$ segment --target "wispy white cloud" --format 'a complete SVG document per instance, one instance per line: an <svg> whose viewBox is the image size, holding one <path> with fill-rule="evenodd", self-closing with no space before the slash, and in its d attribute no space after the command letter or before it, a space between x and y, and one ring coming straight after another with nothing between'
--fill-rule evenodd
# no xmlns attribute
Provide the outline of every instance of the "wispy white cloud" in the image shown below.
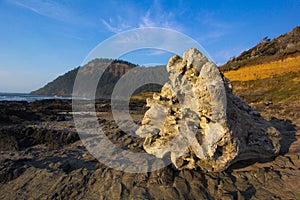
<svg viewBox="0 0 300 200"><path fill-rule="evenodd" d="M142 17L141 22L139 25L139 27L153 27L157 26L157 22L154 22L152 18L151 19L151 14L150 10L148 10L145 16Z"/></svg>
<svg viewBox="0 0 300 200"><path fill-rule="evenodd" d="M59 3L52 0L9 0L9 2L17 6L22 7L38 14L44 16L61 21L67 22L71 22L74 18L74 14L65 6L64 5Z"/></svg>
<svg viewBox="0 0 300 200"><path fill-rule="evenodd" d="M77 16L75 11L70 5L68 6L63 4L58 1L48 0L7 0L11 3L22 8L29 10L42 16L43 16L59 21L65 22L71 24L78 24L86 26L91 25L88 23L90 22L85 19L81 19ZM67 29L63 31L61 30L56 34L59 34L65 37L77 40L87 40L84 38L79 36L75 33L70 32Z"/></svg>
<svg viewBox="0 0 300 200"><path fill-rule="evenodd" d="M177 29L180 27L179 26L176 21L174 13L172 11L168 11L164 10L161 4L158 0L155 0L153 4L151 6L147 11L145 15L141 17L140 24L139 22L139 27L160 27Z"/></svg>
<svg viewBox="0 0 300 200"><path fill-rule="evenodd" d="M182 31L183 28L177 22L175 18L175 14L171 11L167 11L163 9L161 3L157 0L153 2L153 3L146 11L146 12L137 11L134 17L126 16L126 12L124 15L119 15L115 18L103 19L101 19L102 24L106 27L105 28L111 32L118 33L127 30L135 28L154 27L171 28L180 31ZM133 7L131 10L135 10Z"/></svg>
<svg viewBox="0 0 300 200"><path fill-rule="evenodd" d="M101 20L101 21L106 28L111 32L112 32L116 33L121 32L128 29L133 28L133 27L120 16L116 16L118 17L115 19L109 18L108 20L102 19Z"/></svg>

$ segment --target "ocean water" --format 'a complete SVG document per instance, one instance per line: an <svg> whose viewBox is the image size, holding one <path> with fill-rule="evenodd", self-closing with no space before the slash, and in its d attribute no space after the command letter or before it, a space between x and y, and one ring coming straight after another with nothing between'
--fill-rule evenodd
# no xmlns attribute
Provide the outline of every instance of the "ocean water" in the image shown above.
<svg viewBox="0 0 300 200"><path fill-rule="evenodd" d="M72 99L72 97L68 97L54 96L34 95L23 93L0 93L0 101L23 101L32 102L37 100L52 99Z"/></svg>

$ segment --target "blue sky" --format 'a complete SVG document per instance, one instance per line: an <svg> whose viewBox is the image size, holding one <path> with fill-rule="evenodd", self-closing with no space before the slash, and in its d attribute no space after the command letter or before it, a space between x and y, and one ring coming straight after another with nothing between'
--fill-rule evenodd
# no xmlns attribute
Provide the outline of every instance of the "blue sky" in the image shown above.
<svg viewBox="0 0 300 200"><path fill-rule="evenodd" d="M239 55L243 51L253 46L266 36L273 38L285 33L300 25L300 0L253 0L249 1L239 0L227 0L169 1L136 1L62 0L1 0L0 5L0 92L27 92L37 89L58 76L80 65L91 50L102 41L117 33L135 28L148 27L157 27L170 28L185 34L200 43L206 50L217 64L221 64L227 61L230 57ZM147 50L121 57L134 63L142 65L152 63L167 63L169 54L149 53Z"/></svg>

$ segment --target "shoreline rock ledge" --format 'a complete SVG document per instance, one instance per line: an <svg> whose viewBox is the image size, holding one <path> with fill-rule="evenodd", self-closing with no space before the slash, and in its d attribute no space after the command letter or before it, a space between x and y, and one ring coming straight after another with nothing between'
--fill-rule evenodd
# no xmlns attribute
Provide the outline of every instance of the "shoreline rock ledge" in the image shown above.
<svg viewBox="0 0 300 200"><path fill-rule="evenodd" d="M245 160L256 160L260 161L277 155L280 151L280 132L276 129L256 111L233 94L232 95L230 81L225 78L214 63L209 61L204 55L195 48L191 48L184 54L182 58L176 55L171 58L168 63L167 68L169 75L169 80L162 88L160 93L155 93L152 98L147 99L147 105L149 109L145 114L142 121L142 125L135 133L145 139L143 146L146 152L154 155L159 158L170 158L172 162L177 169L194 169L199 168L206 172L211 172L222 171L228 168L231 164Z"/></svg>

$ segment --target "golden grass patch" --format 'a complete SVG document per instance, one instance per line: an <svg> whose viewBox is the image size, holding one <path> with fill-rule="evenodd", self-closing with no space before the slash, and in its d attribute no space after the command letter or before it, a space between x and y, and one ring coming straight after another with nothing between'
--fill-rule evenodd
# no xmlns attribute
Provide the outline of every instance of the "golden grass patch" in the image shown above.
<svg viewBox="0 0 300 200"><path fill-rule="evenodd" d="M300 54L299 56L293 57L289 57L283 60L273 61L269 63L261 64L256 65L252 66L243 67L237 70L233 70L225 72L224 73L225 77L226 77L232 81L244 81L257 80L262 79L271 78L274 76L291 72L300 72Z"/></svg>

